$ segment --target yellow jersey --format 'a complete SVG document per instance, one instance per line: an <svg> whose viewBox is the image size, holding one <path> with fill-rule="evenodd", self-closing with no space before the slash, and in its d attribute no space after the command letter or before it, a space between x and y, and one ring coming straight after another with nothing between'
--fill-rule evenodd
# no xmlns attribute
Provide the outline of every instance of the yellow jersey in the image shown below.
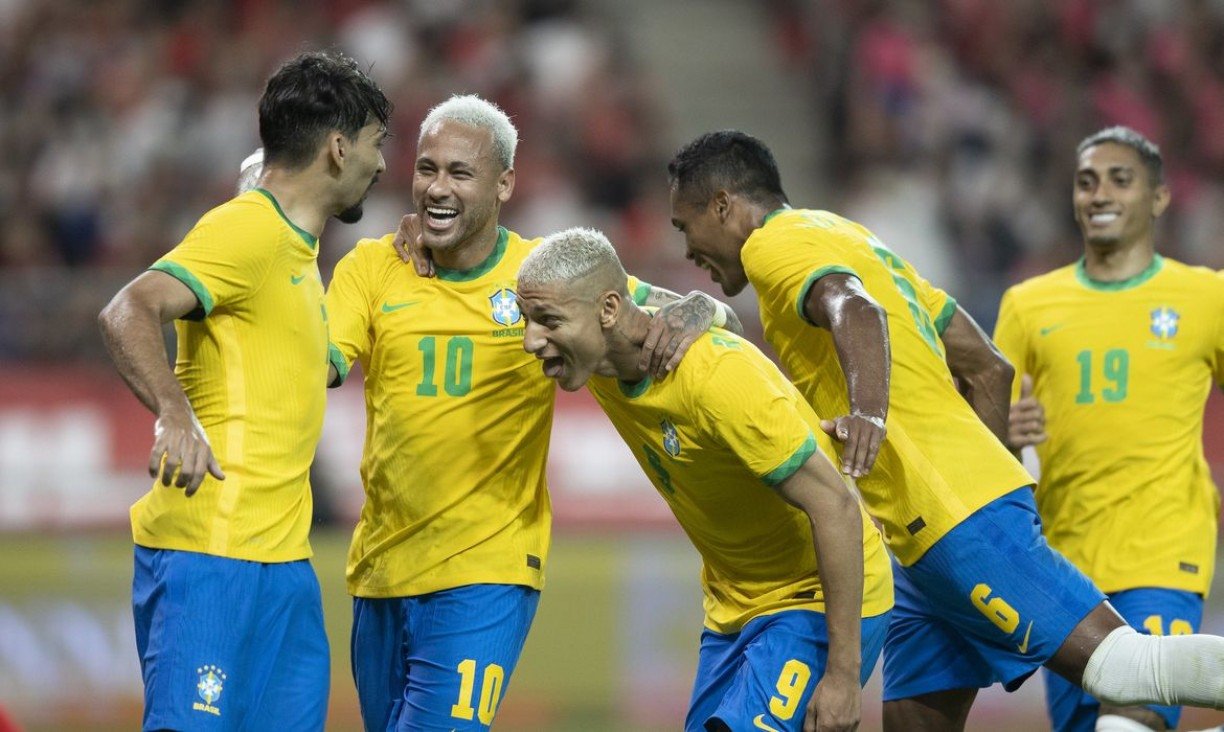
<svg viewBox="0 0 1224 732"><path fill-rule="evenodd" d="M141 546L191 551L261 562L286 562L311 556L308 535L313 513L309 470L321 432L326 396L328 338L323 288L317 265L317 238L289 222L270 193L256 188L206 213L181 242L151 267L180 279L196 295L200 307L175 323L178 341L175 371L227 478L221 482L207 475L196 494L188 499L182 490L158 483L131 508L134 541Z"/></svg>
<svg viewBox="0 0 1224 732"><path fill-rule="evenodd" d="M422 278L399 259L392 246L393 235L362 241L338 263L327 296L334 364L343 378L355 360L363 367L367 421L361 475L366 497L350 548L346 573L349 593L361 597L413 596L476 583L515 584L541 589L550 541L551 512L544 474L556 391L534 357L523 350L524 323L515 292L520 263L542 240L527 240L500 227L496 246L485 262L468 271L454 271L436 267L436 278ZM644 299L650 286L630 278L631 293Z"/></svg>
<svg viewBox="0 0 1224 732"><path fill-rule="evenodd" d="M1042 469L1036 497L1048 541L1108 593L1145 586L1208 593L1216 554L1219 495L1204 456L1202 440L1204 407L1213 383L1224 383L1224 282L1210 270L1186 265L1157 255L1145 272L1123 282L1100 283L1087 278L1082 261L1013 286L1004 295L994 340L1018 371L1013 396L1018 398L1021 373L1032 375L1035 396L1045 409L1047 441L1037 446Z"/></svg>
<svg viewBox="0 0 1224 732"><path fill-rule="evenodd" d="M819 427L819 418L773 363L751 344L724 330L714 329L698 339L677 369L661 382L649 379L630 385L610 377L594 376L587 385L703 558L702 580L706 627L720 633L735 633L754 617L797 608L824 611L824 600L808 514L784 501L772 488L794 474L818 449L832 455L829 440ZM865 574L862 613L867 618L890 610L893 603L891 567L878 531L861 510Z"/></svg>
<svg viewBox="0 0 1224 732"><path fill-rule="evenodd" d="M836 417L850 412L847 388L830 332L807 321L803 303L813 283L829 273L854 275L886 313L892 361L887 435L870 474L856 482L870 513L883 524L885 539L901 564L909 566L947 532L985 504L1034 480L986 426L955 388L940 336L956 309L955 300L923 279L911 266L860 225L828 212L785 208L771 213L746 242L740 255L749 280L757 291L765 336L800 391L820 414Z"/></svg>

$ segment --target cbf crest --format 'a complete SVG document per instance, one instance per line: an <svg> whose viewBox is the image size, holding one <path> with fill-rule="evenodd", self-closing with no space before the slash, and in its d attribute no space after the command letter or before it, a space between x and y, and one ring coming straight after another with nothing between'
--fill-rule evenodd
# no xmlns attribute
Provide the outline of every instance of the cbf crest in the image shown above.
<svg viewBox="0 0 1224 732"><path fill-rule="evenodd" d="M1171 340L1178 332L1180 316L1178 312L1168 306L1162 306L1151 311L1151 319L1150 330L1159 340Z"/></svg>
<svg viewBox="0 0 1224 732"><path fill-rule="evenodd" d="M676 428L668 420L664 419L660 423L663 435L663 446L665 451L672 457L677 457L681 451L681 447L679 437Z"/></svg>
<svg viewBox="0 0 1224 732"><path fill-rule="evenodd" d="M511 326L517 324L522 318L516 294L508 288L502 287L489 296L492 320L503 326Z"/></svg>
<svg viewBox="0 0 1224 732"><path fill-rule="evenodd" d="M194 702L192 709L198 711L203 711L220 717L220 709L213 703L218 701L223 692L226 675L221 668L214 665L206 665L197 668L198 680L196 687L197 694L203 702Z"/></svg>

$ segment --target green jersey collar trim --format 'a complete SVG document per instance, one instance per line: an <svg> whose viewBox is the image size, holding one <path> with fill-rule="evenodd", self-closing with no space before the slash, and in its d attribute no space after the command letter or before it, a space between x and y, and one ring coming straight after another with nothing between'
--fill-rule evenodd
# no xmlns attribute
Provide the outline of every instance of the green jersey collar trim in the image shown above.
<svg viewBox="0 0 1224 732"><path fill-rule="evenodd" d="M641 306L645 305L653 288L651 284L639 280L637 286L632 294L632 298L635 304Z"/></svg>
<svg viewBox="0 0 1224 732"><path fill-rule="evenodd" d="M652 378L648 376L637 383L629 383L618 379L617 383L622 394L629 398L636 398L645 393L652 383Z"/></svg>
<svg viewBox="0 0 1224 732"><path fill-rule="evenodd" d="M330 388L339 387L344 383L347 378L350 368L349 364L338 347L333 343L328 343L328 362L336 369L337 375L336 379L327 386Z"/></svg>
<svg viewBox="0 0 1224 732"><path fill-rule="evenodd" d="M779 466L761 478L770 487L775 487L790 477L815 453L817 446L813 435L809 433L803 443L794 454Z"/></svg>
<svg viewBox="0 0 1224 732"><path fill-rule="evenodd" d="M201 320L210 314L214 306L214 301L209 291L198 278L183 266L169 260L163 260L153 264L149 269L163 272L177 279L190 289L199 302L199 308L184 316L183 319L190 320Z"/></svg>
<svg viewBox="0 0 1224 732"><path fill-rule="evenodd" d="M479 278L494 268L502 259L507 247L509 231L503 227L498 226L498 236L495 246L489 256L482 262L471 269L463 270L448 269L435 264L435 273L439 279L447 281L470 281Z"/></svg>
<svg viewBox="0 0 1224 732"><path fill-rule="evenodd" d="M261 188L256 188L255 191L265 196L272 204L278 214L285 223L300 236L312 250L317 246L318 238L312 234L294 224L284 213L275 197L268 190Z"/></svg>
<svg viewBox="0 0 1224 732"><path fill-rule="evenodd" d="M1087 288L1098 291L1113 292L1126 290L1134 288L1144 283L1161 271L1164 260L1160 254L1154 254L1152 261L1146 269L1132 277L1125 280L1106 282L1092 279L1086 272L1084 256L1080 258L1075 265L1075 274L1078 281Z"/></svg>
<svg viewBox="0 0 1224 732"><path fill-rule="evenodd" d="M783 206L768 213L764 218L762 222L762 226L768 224L770 220L777 216L779 214L792 208L789 204L784 204Z"/></svg>

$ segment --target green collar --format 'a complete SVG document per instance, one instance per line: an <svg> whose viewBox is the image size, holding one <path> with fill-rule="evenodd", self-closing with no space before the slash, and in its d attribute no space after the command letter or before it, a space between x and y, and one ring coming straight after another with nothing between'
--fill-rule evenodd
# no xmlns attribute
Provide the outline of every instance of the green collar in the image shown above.
<svg viewBox="0 0 1224 732"><path fill-rule="evenodd" d="M652 383L652 378L648 376L637 383L629 383L618 379L617 382L621 392L625 396L629 398L636 398L645 393Z"/></svg>
<svg viewBox="0 0 1224 732"><path fill-rule="evenodd" d="M272 204L278 214L286 224L300 236L312 250L317 246L318 238L312 234L294 224L285 214L273 194L262 188L256 188L255 191L265 196Z"/></svg>
<svg viewBox="0 0 1224 732"><path fill-rule="evenodd" d="M498 237L494 248L487 258L475 267L465 270L448 269L435 264L435 273L439 279L449 281L469 281L474 280L485 274L495 267L501 260L507 247L509 232L504 227L498 226Z"/></svg>
<svg viewBox="0 0 1224 732"><path fill-rule="evenodd" d="M1163 267L1163 257L1158 254L1154 254L1152 261L1143 271L1127 279L1119 281L1101 281L1090 278L1085 269L1085 258L1081 257L1076 264L1075 269L1076 278L1084 286L1093 290L1111 292L1127 290L1139 286L1157 274Z"/></svg>
<svg viewBox="0 0 1224 732"><path fill-rule="evenodd" d="M762 222L762 226L766 225L772 219L777 215L792 208L789 204L784 204L783 206L768 213L764 218Z"/></svg>

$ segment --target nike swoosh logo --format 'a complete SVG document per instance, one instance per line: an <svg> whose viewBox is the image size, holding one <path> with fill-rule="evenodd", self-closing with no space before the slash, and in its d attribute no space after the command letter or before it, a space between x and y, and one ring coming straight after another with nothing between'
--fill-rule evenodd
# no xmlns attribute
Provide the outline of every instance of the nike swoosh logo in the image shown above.
<svg viewBox="0 0 1224 732"><path fill-rule="evenodd" d="M1018 649L1021 654L1027 654L1032 627L1034 621L1030 621L1026 630L1022 643L1017 646Z"/></svg>
<svg viewBox="0 0 1224 732"><path fill-rule="evenodd" d="M1039 335L1044 337L1057 330L1063 327L1066 324L1058 324L1053 326L1043 327L1039 329Z"/></svg>
<svg viewBox="0 0 1224 732"><path fill-rule="evenodd" d="M381 308L383 313L390 313L416 304L420 301L410 301L406 302L394 304L384 302Z"/></svg>
<svg viewBox="0 0 1224 732"><path fill-rule="evenodd" d="M762 714L758 714L753 720L754 727L772 732L782 732L771 726L764 721L766 715Z"/></svg>
<svg viewBox="0 0 1224 732"><path fill-rule="evenodd" d="M291 284L296 285L300 284L304 280L306 275L302 275L298 276L291 275L290 280L291 278Z"/></svg>

